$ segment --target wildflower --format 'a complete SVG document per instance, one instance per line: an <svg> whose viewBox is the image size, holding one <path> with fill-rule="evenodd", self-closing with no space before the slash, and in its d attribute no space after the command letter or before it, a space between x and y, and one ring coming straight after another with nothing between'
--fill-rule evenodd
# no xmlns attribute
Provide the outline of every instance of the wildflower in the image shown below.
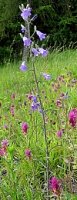
<svg viewBox="0 0 77 200"><path fill-rule="evenodd" d="M47 57L48 51L42 48L38 48L40 54L45 57L46 55Z"/></svg>
<svg viewBox="0 0 77 200"><path fill-rule="evenodd" d="M4 148L0 148L0 156L4 156L6 153L5 149Z"/></svg>
<svg viewBox="0 0 77 200"><path fill-rule="evenodd" d="M3 140L2 139L0 151L0 156L5 156L7 152L7 150L8 144L9 144L7 139Z"/></svg>
<svg viewBox="0 0 77 200"><path fill-rule="evenodd" d="M10 108L10 112L13 117L14 115L14 106L13 104Z"/></svg>
<svg viewBox="0 0 77 200"><path fill-rule="evenodd" d="M30 47L28 46L30 46L32 41L31 40L31 39L24 36L23 39L24 46Z"/></svg>
<svg viewBox="0 0 77 200"><path fill-rule="evenodd" d="M30 159L32 155L31 154L31 150L30 149L26 149L25 152L25 156Z"/></svg>
<svg viewBox="0 0 77 200"><path fill-rule="evenodd" d="M6 149L9 144L8 140L7 139L3 139L5 140L2 140L1 144L2 148Z"/></svg>
<svg viewBox="0 0 77 200"><path fill-rule="evenodd" d="M26 30L26 27L25 29L24 25L21 24L21 31L23 34Z"/></svg>
<svg viewBox="0 0 77 200"><path fill-rule="evenodd" d="M29 100L32 100L33 96L32 94L29 94L28 97Z"/></svg>
<svg viewBox="0 0 77 200"><path fill-rule="evenodd" d="M49 183L49 189L53 191L56 195L60 195L61 189L61 184L59 180L54 176L55 177L50 178Z"/></svg>
<svg viewBox="0 0 77 200"><path fill-rule="evenodd" d="M73 109L69 112L69 117L68 115L69 120L69 124L70 123L72 127L76 127L77 119L77 109L75 108Z"/></svg>
<svg viewBox="0 0 77 200"><path fill-rule="evenodd" d="M8 125L6 123L4 126L4 129L8 130L6 129L8 129Z"/></svg>
<svg viewBox="0 0 77 200"><path fill-rule="evenodd" d="M28 5L28 7L22 9L21 17L22 17L24 21L25 19L25 22L28 18L29 17L31 16L31 9Z"/></svg>
<svg viewBox="0 0 77 200"><path fill-rule="evenodd" d="M40 104L41 103L37 102L38 103L32 102L31 107L33 111L38 110L38 109L40 105Z"/></svg>
<svg viewBox="0 0 77 200"><path fill-rule="evenodd" d="M39 51L35 48L32 48L32 54L33 52L34 56L38 56L39 55Z"/></svg>
<svg viewBox="0 0 77 200"><path fill-rule="evenodd" d="M28 130L28 128L29 128L27 123L26 122L22 122L22 127L21 125L22 131L25 135L26 134Z"/></svg>
<svg viewBox="0 0 77 200"><path fill-rule="evenodd" d="M62 136L63 132L63 130L59 130L57 133L57 136L60 138Z"/></svg>
<svg viewBox="0 0 77 200"><path fill-rule="evenodd" d="M41 32L37 30L36 33L41 41L44 39L45 39L46 35L46 34Z"/></svg>
<svg viewBox="0 0 77 200"><path fill-rule="evenodd" d="M57 99L56 104L58 107L62 107L62 101L59 99Z"/></svg>
<svg viewBox="0 0 77 200"><path fill-rule="evenodd" d="M20 67L20 70L24 72L25 71L27 70L27 66L25 65L25 61L23 61Z"/></svg>
<svg viewBox="0 0 77 200"><path fill-rule="evenodd" d="M47 80L50 80L51 79L51 75L44 73L42 73L43 77Z"/></svg>

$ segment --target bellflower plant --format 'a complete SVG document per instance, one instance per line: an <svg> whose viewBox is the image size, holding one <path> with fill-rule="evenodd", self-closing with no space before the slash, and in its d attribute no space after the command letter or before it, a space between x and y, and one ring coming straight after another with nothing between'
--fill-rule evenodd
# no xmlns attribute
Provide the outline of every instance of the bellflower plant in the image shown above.
<svg viewBox="0 0 77 200"><path fill-rule="evenodd" d="M22 122L21 128L23 133L25 134L23 135L26 135L29 127L28 128L28 124L26 122Z"/></svg>
<svg viewBox="0 0 77 200"><path fill-rule="evenodd" d="M57 137L61 138L63 134L63 130L62 129L58 131L56 135L57 135Z"/></svg>
<svg viewBox="0 0 77 200"><path fill-rule="evenodd" d="M39 109L40 105L40 103L38 102L34 103L36 102L32 102L31 107L32 110L34 111Z"/></svg>
<svg viewBox="0 0 77 200"><path fill-rule="evenodd" d="M6 155L7 153L7 148L9 144L8 140L6 139L2 140L1 142L0 155L2 157Z"/></svg>
<svg viewBox="0 0 77 200"><path fill-rule="evenodd" d="M6 155L6 152L4 148L0 148L0 157L2 157Z"/></svg>
<svg viewBox="0 0 77 200"><path fill-rule="evenodd" d="M2 148L5 148L6 149L9 144L8 140L7 139L3 139L5 140L2 140L1 144Z"/></svg>
<svg viewBox="0 0 77 200"><path fill-rule="evenodd" d="M77 124L77 108L72 109L69 113L69 117L68 115L69 121L69 122L73 128L75 128Z"/></svg>
<svg viewBox="0 0 77 200"><path fill-rule="evenodd" d="M40 40L41 41L45 39L46 35L47 34L40 32L42 31L37 30L36 26L35 28L34 26L34 32L31 37L30 32L30 22L31 24L33 19L34 21L35 17L32 17L31 19L31 9L28 4L25 9L23 5L21 8L21 17L22 17L24 21L27 26L25 26L25 30L23 26L22 27L22 31L26 30L28 34L27 37L24 32L24 37L22 34L22 36L24 47L25 47L29 50L30 50L32 58L32 70L34 74L34 79L36 86L38 97L39 102L38 100L37 102L37 97L35 96L31 97L31 110L35 111L36 110L40 111L41 109L42 113L41 111L43 122L43 126L44 136L46 148L46 185L47 183L46 192L47 200L49 200L49 185L48 187L49 181L48 183L49 175L49 158L47 137L46 128L45 118L45 114L44 110L43 105L40 94L39 84L37 79L36 70L34 62L35 58L40 55L40 56L45 57L48 55L48 50L44 49L41 47L39 47L35 48L34 40L33 42L32 39L35 34L36 33ZM22 130L25 135L27 132L28 126L23 121L22 126ZM27 70L25 69L27 68L25 63L23 59L22 65L21 63L20 69L23 71ZM50 80L50 75L44 73L44 76L46 80ZM28 150L26 153L25 151L26 156L29 157L30 153ZM29 156L28 154L29 152Z"/></svg>

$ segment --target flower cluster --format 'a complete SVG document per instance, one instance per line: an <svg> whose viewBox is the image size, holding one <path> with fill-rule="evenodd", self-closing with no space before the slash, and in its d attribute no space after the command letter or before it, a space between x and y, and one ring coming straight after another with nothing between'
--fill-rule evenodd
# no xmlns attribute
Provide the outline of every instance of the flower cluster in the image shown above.
<svg viewBox="0 0 77 200"><path fill-rule="evenodd" d="M25 61L23 61L20 67L20 70L24 72L25 71L27 70L27 66L25 65Z"/></svg>
<svg viewBox="0 0 77 200"><path fill-rule="evenodd" d="M10 110L11 115L14 116L15 112L15 108L14 105L11 105Z"/></svg>
<svg viewBox="0 0 77 200"><path fill-rule="evenodd" d="M56 132L58 133L56 134L60 139L62 137L63 133L63 129L60 130Z"/></svg>
<svg viewBox="0 0 77 200"><path fill-rule="evenodd" d="M27 21L29 19L27 18L31 16L31 9L28 4L25 9L23 5L21 9L22 11L21 16L23 19L23 20Z"/></svg>
<svg viewBox="0 0 77 200"><path fill-rule="evenodd" d="M0 152L0 156L5 156L7 152L7 148L9 144L8 140L6 139L4 140L2 140L1 145Z"/></svg>
<svg viewBox="0 0 77 200"><path fill-rule="evenodd" d="M31 159L32 155L31 150L30 149L26 149L25 152L25 156L29 159Z"/></svg>
<svg viewBox="0 0 77 200"><path fill-rule="evenodd" d="M33 96L32 99L31 107L32 111L38 110L40 108L40 104L37 100L37 97L35 96Z"/></svg>
<svg viewBox="0 0 77 200"><path fill-rule="evenodd" d="M46 73L42 73L43 77L47 80L50 80L51 79L51 75L50 75Z"/></svg>
<svg viewBox="0 0 77 200"><path fill-rule="evenodd" d="M26 135L29 127L28 128L28 124L26 122L22 122L21 128L24 135Z"/></svg>
<svg viewBox="0 0 77 200"><path fill-rule="evenodd" d="M21 25L21 31L23 34L21 34L23 42L24 47L28 48L31 47L31 51L32 53L35 57L39 55L43 56L43 57L47 56L48 52L48 50L46 50L41 47L35 48L33 47L33 43L31 39L33 37L27 36L28 34L29 36L28 31L29 31L28 28L26 28L22 23ZM27 24L30 24L31 23L33 18L35 19L35 15L31 20L31 9L28 4L25 9L23 3L21 7L20 6L21 12L21 16L24 21L27 21ZM47 34L43 33L35 28L34 33L34 34L36 33L40 40L41 42L44 38L45 40L46 35ZM24 72L25 71L27 70L27 67L24 61L23 61L20 67L20 70ZM26 33L27 33L26 35L25 34ZM24 36L22 35L24 34ZM32 48L31 46L32 44Z"/></svg>
<svg viewBox="0 0 77 200"><path fill-rule="evenodd" d="M77 121L77 108L72 109L69 113L69 117L68 115L69 119L69 123L70 123L72 127L76 127Z"/></svg>
<svg viewBox="0 0 77 200"><path fill-rule="evenodd" d="M59 196L61 192L61 185L60 180L58 180L55 176L49 179L49 189L53 191L53 193Z"/></svg>
<svg viewBox="0 0 77 200"><path fill-rule="evenodd" d="M42 48L39 48L35 49L37 48L32 48L32 52L34 55L35 56L42 55L43 57L47 56L48 52L49 51Z"/></svg>

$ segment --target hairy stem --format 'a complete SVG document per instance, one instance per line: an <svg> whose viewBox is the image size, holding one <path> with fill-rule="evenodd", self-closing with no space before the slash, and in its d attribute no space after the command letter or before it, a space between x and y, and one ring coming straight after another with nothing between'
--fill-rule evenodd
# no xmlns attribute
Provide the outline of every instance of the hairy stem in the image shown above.
<svg viewBox="0 0 77 200"><path fill-rule="evenodd" d="M24 46L23 51L23 56L22 60L26 62L27 64L28 59L29 61L30 51L30 47L28 47ZM24 36L30 38L30 24L29 20L27 21L25 21L25 32Z"/></svg>
<svg viewBox="0 0 77 200"><path fill-rule="evenodd" d="M46 178L47 184L46 193L47 197L46 195L46 200L49 200L49 188L48 184L49 176L49 158L48 145L47 137L46 128L45 119L45 115L43 105L41 100L39 86L36 74L36 70L34 64L34 60L32 63L33 67L34 77L36 85L36 87L37 91L40 104L40 105L42 112L43 123L44 135L46 147Z"/></svg>

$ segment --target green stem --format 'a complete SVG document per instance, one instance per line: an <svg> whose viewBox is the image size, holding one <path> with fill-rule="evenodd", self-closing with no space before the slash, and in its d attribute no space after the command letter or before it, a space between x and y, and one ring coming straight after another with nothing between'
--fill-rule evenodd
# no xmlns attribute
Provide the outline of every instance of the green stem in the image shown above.
<svg viewBox="0 0 77 200"><path fill-rule="evenodd" d="M47 200L51 199L49 197L49 188L48 184L49 176L49 158L48 145L47 137L46 128L45 119L45 115L43 106L40 95L39 85L37 80L36 71L34 64L34 61L32 62L33 66L34 78L35 80L37 91L40 104L42 112L43 123L44 135L46 147L46 174L47 188L46 193L47 197L46 195L46 200Z"/></svg>

